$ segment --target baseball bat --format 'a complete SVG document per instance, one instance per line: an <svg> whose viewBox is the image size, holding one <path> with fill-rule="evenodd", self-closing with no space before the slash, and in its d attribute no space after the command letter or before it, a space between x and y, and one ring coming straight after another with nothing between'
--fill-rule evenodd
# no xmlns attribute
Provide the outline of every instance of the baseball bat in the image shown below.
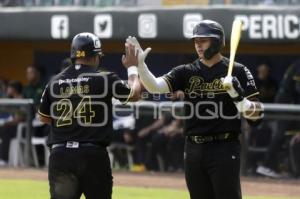
<svg viewBox="0 0 300 199"><path fill-rule="evenodd" d="M229 64L228 69L227 76L231 77L232 73L235 56L239 42L241 35L242 27L242 23L241 21L236 19L236 20L233 21L232 29L231 33L230 44L230 53ZM229 82L225 82L224 81L223 86L225 90L229 90L230 88L230 84Z"/></svg>

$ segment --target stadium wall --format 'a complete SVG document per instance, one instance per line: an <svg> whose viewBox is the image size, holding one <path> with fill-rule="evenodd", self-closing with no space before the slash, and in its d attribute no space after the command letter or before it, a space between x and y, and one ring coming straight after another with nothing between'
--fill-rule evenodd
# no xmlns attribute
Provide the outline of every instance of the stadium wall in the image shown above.
<svg viewBox="0 0 300 199"><path fill-rule="evenodd" d="M224 51L227 55L229 51L228 40L233 19L239 17L245 24L240 46L238 50L238 55L281 56L298 56L300 47L300 7L241 7L233 6L231 7L196 7L156 8L114 8L110 9L76 8L1 8L0 13L0 78L11 79L16 78L25 83L25 71L27 66L37 62L37 57L40 53L61 54L60 58L68 56L71 38L79 32L88 31L96 34L103 40L103 49L106 54L114 53L121 54L124 49L123 45L125 38L129 35L137 36L144 47L151 46L154 54L177 54L181 53L194 54L193 44L188 40L193 24L200 19L210 18L219 21L224 27L227 39L227 45ZM60 63L56 61L52 63L56 65Z"/></svg>

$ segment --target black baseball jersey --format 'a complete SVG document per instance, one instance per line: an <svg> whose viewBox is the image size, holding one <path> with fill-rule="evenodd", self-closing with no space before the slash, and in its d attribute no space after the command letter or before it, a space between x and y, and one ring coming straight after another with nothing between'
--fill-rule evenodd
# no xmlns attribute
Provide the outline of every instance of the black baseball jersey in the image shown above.
<svg viewBox="0 0 300 199"><path fill-rule="evenodd" d="M209 135L223 133L230 133L239 134L241 126L240 116L232 99L223 87L221 80L223 78L227 75L229 61L227 58L223 58L222 60L211 67L206 66L198 59L190 64L178 66L173 69L167 74L163 76L167 83L171 92L179 90L183 91L185 94L185 135ZM238 63L235 62L232 75L237 77L245 91L246 97L250 97L258 94L252 74L246 67Z"/></svg>
<svg viewBox="0 0 300 199"><path fill-rule="evenodd" d="M125 104L129 98L131 90L127 84L114 73L97 71L98 70L94 67L79 65L74 66L71 66L53 78L47 85L41 99L41 104L39 108L39 115L52 118L52 129L49 137L48 144L60 143L68 141L89 142L100 143L107 146L111 140L112 134L112 96L118 99Z"/></svg>

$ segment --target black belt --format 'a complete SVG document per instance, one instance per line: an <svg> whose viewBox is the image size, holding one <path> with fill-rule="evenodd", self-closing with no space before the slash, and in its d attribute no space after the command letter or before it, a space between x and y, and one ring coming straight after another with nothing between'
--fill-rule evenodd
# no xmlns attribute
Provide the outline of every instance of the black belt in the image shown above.
<svg viewBox="0 0 300 199"><path fill-rule="evenodd" d="M218 141L229 140L236 140L238 139L236 135L232 135L231 133L223 133L225 134L220 134L208 136L209 135L205 136L187 136L188 138L192 143L201 144L212 142Z"/></svg>
<svg viewBox="0 0 300 199"><path fill-rule="evenodd" d="M103 148L103 145L95 143L83 143L72 141L67 141L69 142L55 144L51 145L50 149L51 148L52 149L60 147L71 148L89 147L98 147L102 146Z"/></svg>

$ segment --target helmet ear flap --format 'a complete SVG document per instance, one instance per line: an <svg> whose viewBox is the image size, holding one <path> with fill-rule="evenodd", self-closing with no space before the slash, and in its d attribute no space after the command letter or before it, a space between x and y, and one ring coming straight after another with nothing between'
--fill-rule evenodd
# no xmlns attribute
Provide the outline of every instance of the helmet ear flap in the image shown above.
<svg viewBox="0 0 300 199"><path fill-rule="evenodd" d="M211 44L209 48L204 51L204 55L205 59L210 59L216 54L220 52L223 46L223 41L218 39L212 38L211 39Z"/></svg>

